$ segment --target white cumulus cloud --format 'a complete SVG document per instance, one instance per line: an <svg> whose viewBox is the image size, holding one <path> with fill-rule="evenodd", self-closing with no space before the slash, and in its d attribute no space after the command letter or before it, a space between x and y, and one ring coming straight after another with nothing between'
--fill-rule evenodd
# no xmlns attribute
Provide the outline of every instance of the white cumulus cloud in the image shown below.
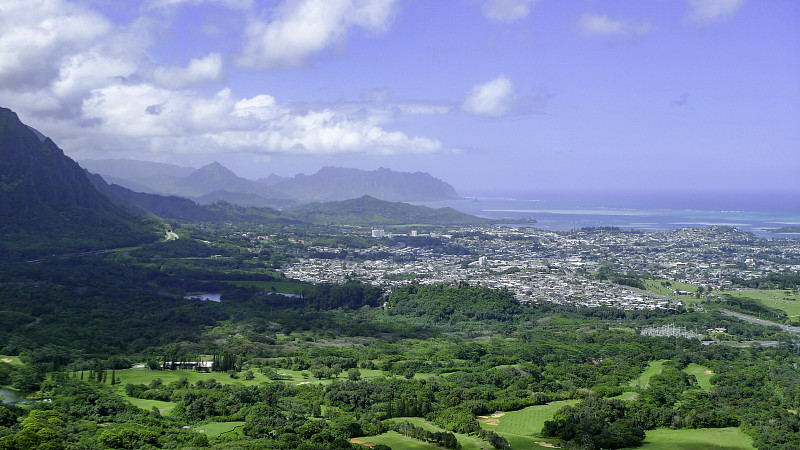
<svg viewBox="0 0 800 450"><path fill-rule="evenodd" d="M154 81L159 85L164 87L176 89L205 84L220 81L223 76L223 57L218 53L212 53L203 58L191 60L187 67L174 66L166 67L159 67L154 70L152 76Z"/></svg>
<svg viewBox="0 0 800 450"><path fill-rule="evenodd" d="M112 26L105 18L79 5L58 0L3 0L0 10L0 85L30 86L49 82L58 72L61 60L92 43L112 30Z"/></svg>
<svg viewBox="0 0 800 450"><path fill-rule="evenodd" d="M165 149L180 153L219 152L248 152L256 154L274 154L278 153L314 155L363 154L398 154L435 152L443 149L439 140L420 137L411 137L401 132L386 130L383 125L389 115L380 112L357 115L331 107L298 112L287 106L279 104L274 97L264 94L236 100L229 89L224 89L211 98L189 91L173 91L146 84L128 85L121 84L97 90L82 105L83 117L93 121L92 133L99 138L106 136L122 137L127 139L124 150L140 147L152 150Z"/></svg>
<svg viewBox="0 0 800 450"><path fill-rule="evenodd" d="M487 0L483 3L482 10L484 16L490 20L496 22L505 23L512 22L526 18L530 14L530 9L537 0Z"/></svg>
<svg viewBox="0 0 800 450"><path fill-rule="evenodd" d="M225 63L222 54L213 52L179 65L159 65L147 52L163 23L142 17L125 24L115 24L79 3L62 0L0 0L0 104L19 111L27 122L40 129L71 154L83 157L144 156L149 153L180 153L245 152L262 156L280 153L315 155L360 154L400 154L442 151L442 144L434 138L411 136L403 132L389 129L398 112L394 104L373 105L337 103L309 105L285 104L265 92L239 98L227 87L209 95L207 88L225 79ZM390 23L395 0L288 0L274 12L272 21L263 23L268 40L251 57L266 57L269 65L295 63L345 37L350 26L380 32ZM205 0L168 0L149 4L154 7L168 7L201 3ZM247 0L207 0L232 7L250 7ZM425 113L420 106L414 113Z"/></svg>
<svg viewBox="0 0 800 450"><path fill-rule="evenodd" d="M304 63L308 57L325 49L334 43L342 41L351 27L359 27L375 32L383 31L390 25L397 0L290 0L275 10L270 20L252 19L245 30L245 44L238 61L242 66L255 69L262 69L278 67L295 67Z"/></svg>
<svg viewBox="0 0 800 450"><path fill-rule="evenodd" d="M698 24L706 24L719 21L735 14L744 4L746 0L687 0L690 7L690 10L686 17L687 20Z"/></svg>
<svg viewBox="0 0 800 450"><path fill-rule="evenodd" d="M590 13L586 13L580 18L579 25L583 33L587 35L616 38L638 36L646 34L652 30L652 25L648 22L632 23L627 21L611 19L607 15L603 15Z"/></svg>
<svg viewBox="0 0 800 450"><path fill-rule="evenodd" d="M514 108L516 101L513 84L509 78L504 75L501 75L496 78L485 83L476 85L469 91L462 105L462 109L471 114L487 116L500 116L511 112Z"/></svg>

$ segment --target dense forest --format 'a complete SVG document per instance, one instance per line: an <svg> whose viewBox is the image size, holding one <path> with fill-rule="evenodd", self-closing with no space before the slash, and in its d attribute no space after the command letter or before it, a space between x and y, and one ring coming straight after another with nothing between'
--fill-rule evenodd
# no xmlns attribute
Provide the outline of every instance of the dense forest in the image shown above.
<svg viewBox="0 0 800 450"><path fill-rule="evenodd" d="M517 302L509 292L466 283L403 286L387 290L355 282L311 285L288 280L271 264L294 250L293 243L276 239L271 251L254 253L236 246L236 234L201 227L180 231L185 238L103 255L83 255L34 263L7 263L0 266L0 356L0 384L33 394L34 404L0 406L0 449L61 448L270 448L283 449L362 448L358 440L370 436L398 436L447 448L460 448L467 438L489 448L519 448L520 437L487 426L485 416L565 402L543 425L537 440L574 448L622 448L640 445L650 430L739 428L752 438L756 448L800 448L800 381L796 338L780 329L743 322L710 308L704 312L636 311ZM703 346L699 339L648 337L638 331L661 323L696 329L723 326L734 340L775 342L772 347ZM184 297L192 292L219 292L222 302L202 301ZM700 380L690 369L699 367L711 374ZM656 363L659 370L644 382L638 381ZM218 426L225 432L197 433Z"/></svg>

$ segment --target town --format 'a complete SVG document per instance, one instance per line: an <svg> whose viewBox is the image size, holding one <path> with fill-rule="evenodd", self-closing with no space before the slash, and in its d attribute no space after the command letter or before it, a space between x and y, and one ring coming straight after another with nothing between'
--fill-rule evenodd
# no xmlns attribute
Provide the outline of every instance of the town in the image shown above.
<svg viewBox="0 0 800 450"><path fill-rule="evenodd" d="M329 255L341 254L343 247L307 246L308 253L326 257L300 257L281 268L287 277L313 283L339 283L348 278L383 287L390 287L411 283L428 284L465 282L513 292L519 302L547 302L582 305L589 307L607 306L628 309L665 309L687 307L687 299L732 288L732 279L750 279L785 270L800 271L800 241L789 239L765 239L728 227L688 228L664 232L622 231L618 229L584 229L567 233L544 231L529 227L470 227L423 235L414 231L401 235L375 230L347 229L343 232L373 238L374 245L360 254L376 254L384 257L366 259L352 256L334 258ZM661 281L658 294L639 286L614 283L597 276L608 266L620 275ZM428 246L415 246L413 240L427 237L446 242L448 247L466 249L466 254L439 253ZM673 287L671 281L697 287L694 292Z"/></svg>

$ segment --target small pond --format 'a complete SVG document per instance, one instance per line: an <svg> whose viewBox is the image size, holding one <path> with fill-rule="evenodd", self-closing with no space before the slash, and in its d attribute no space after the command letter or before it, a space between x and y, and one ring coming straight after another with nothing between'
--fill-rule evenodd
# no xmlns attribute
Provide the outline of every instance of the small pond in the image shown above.
<svg viewBox="0 0 800 450"><path fill-rule="evenodd" d="M198 293L196 294L184 295L184 299L191 299L204 301L221 302L221 293Z"/></svg>
<svg viewBox="0 0 800 450"><path fill-rule="evenodd" d="M32 404L35 402L26 398L32 393L17 390L10 388L0 387L0 397L3 397L2 403L11 405L16 404Z"/></svg>

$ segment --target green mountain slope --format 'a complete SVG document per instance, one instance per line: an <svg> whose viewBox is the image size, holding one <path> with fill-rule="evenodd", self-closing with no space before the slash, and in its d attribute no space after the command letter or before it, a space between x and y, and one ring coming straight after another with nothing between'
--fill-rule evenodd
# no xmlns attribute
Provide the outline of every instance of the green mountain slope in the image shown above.
<svg viewBox="0 0 800 450"><path fill-rule="evenodd" d="M492 223L491 221L459 212L451 208L445 208L435 209L424 206L412 205L404 203L383 201L370 196L364 196L357 199L302 205L288 209L288 213L299 220L319 224L397 225L419 224L440 225L483 225Z"/></svg>
<svg viewBox="0 0 800 450"><path fill-rule="evenodd" d="M83 170L49 139L42 140L9 109L0 108L0 218L0 259L15 260L45 255L94 250L131 245L158 238L156 232L131 212L113 203L92 186Z"/></svg>

